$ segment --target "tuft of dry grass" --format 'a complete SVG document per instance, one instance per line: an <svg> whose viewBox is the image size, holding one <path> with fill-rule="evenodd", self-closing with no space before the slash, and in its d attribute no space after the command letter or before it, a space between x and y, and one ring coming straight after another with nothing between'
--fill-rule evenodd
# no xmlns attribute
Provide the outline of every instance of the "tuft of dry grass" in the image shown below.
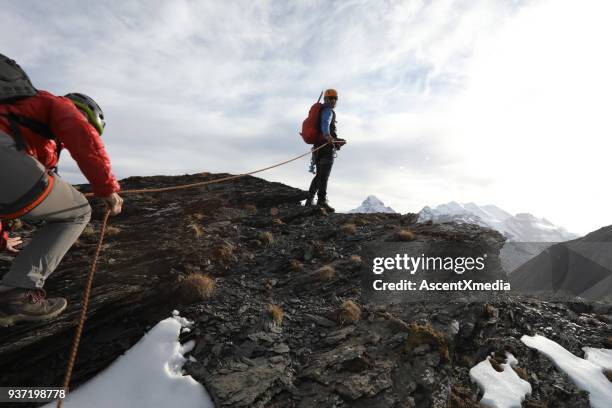
<svg viewBox="0 0 612 408"><path fill-rule="evenodd" d="M319 209L320 214L324 216L327 216L328 215L328 211L324 208L322 207L318 207Z"/></svg>
<svg viewBox="0 0 612 408"><path fill-rule="evenodd" d="M313 252L313 256L316 258L320 257L324 255L324 246L322 242L318 240L313 240L315 241L312 241Z"/></svg>
<svg viewBox="0 0 612 408"><path fill-rule="evenodd" d="M263 244L267 245L271 245L274 241L274 237L272 233L268 231L267 231L260 233L258 238Z"/></svg>
<svg viewBox="0 0 612 408"><path fill-rule="evenodd" d="M338 320L340 324L349 323L354 323L360 320L361 316L361 309L357 303L352 300L348 300L343 302L337 312Z"/></svg>
<svg viewBox="0 0 612 408"><path fill-rule="evenodd" d="M280 326L282 324L284 316L284 313L282 309L279 305L273 304L268 304L267 310L272 319L275 323L275 324Z"/></svg>
<svg viewBox="0 0 612 408"><path fill-rule="evenodd" d="M217 246L213 251L213 256L218 260L228 260L232 257L234 250L234 246L228 243L224 243L222 244Z"/></svg>
<svg viewBox="0 0 612 408"><path fill-rule="evenodd" d="M272 221L273 225L285 225L285 224L282 220L278 218L274 218Z"/></svg>
<svg viewBox="0 0 612 408"><path fill-rule="evenodd" d="M357 232L356 225L353 223L348 223L344 224L340 227L341 231L342 231L347 234L354 234Z"/></svg>
<svg viewBox="0 0 612 408"><path fill-rule="evenodd" d="M250 215L253 215L257 213L257 208L255 205L251 204L245 204L243 207L243 209L247 211Z"/></svg>
<svg viewBox="0 0 612 408"><path fill-rule="evenodd" d="M367 225L369 223L367 219L363 217L357 217L354 222L355 224L360 226Z"/></svg>
<svg viewBox="0 0 612 408"><path fill-rule="evenodd" d="M303 270L304 268L304 267L303 263L296 259L292 259L290 262L290 269L293 271L298 272Z"/></svg>
<svg viewBox="0 0 612 408"><path fill-rule="evenodd" d="M412 230L405 228L406 229L401 229L397 234L396 236L398 240L403 241L412 241L414 240L416 236L414 232Z"/></svg>
<svg viewBox="0 0 612 408"><path fill-rule="evenodd" d="M484 307L485 314L487 317L494 318L498 318L499 316L499 311L497 308L490 304L485 304Z"/></svg>
<svg viewBox="0 0 612 408"><path fill-rule="evenodd" d="M360 264L362 263L362 258L358 255L355 254L350 256L349 260L351 263Z"/></svg>
<svg viewBox="0 0 612 408"><path fill-rule="evenodd" d="M449 398L448 408L482 408L482 405L480 405L469 388L459 385L454 385L451 387L450 400Z"/></svg>
<svg viewBox="0 0 612 408"><path fill-rule="evenodd" d="M500 363L496 359L492 358L489 357L488 360L492 367L498 372L502 372L504 371Z"/></svg>
<svg viewBox="0 0 612 408"><path fill-rule="evenodd" d="M81 235L83 237L91 237L95 235L97 233L92 224L88 224L83 231Z"/></svg>
<svg viewBox="0 0 612 408"><path fill-rule="evenodd" d="M528 381L528 374L526 370L524 368L516 366L511 366L511 367L517 374L520 378L526 381Z"/></svg>
<svg viewBox="0 0 612 408"><path fill-rule="evenodd" d="M204 229L199 225L195 223L192 223L188 225L194 232L196 237L199 238L204 235Z"/></svg>
<svg viewBox="0 0 612 408"><path fill-rule="evenodd" d="M419 345L426 344L430 345L433 349L437 349L441 357L441 361L446 362L450 362L450 357L447 343L442 334L434 329L429 322L428 324L422 325L415 323L410 323L408 326L408 330L409 334L404 345L404 349L406 352L410 352Z"/></svg>
<svg viewBox="0 0 612 408"><path fill-rule="evenodd" d="M181 281L178 283L177 293L180 300L184 303L192 303L209 298L213 294L215 287L215 281L208 276L198 273L191 273Z"/></svg>
<svg viewBox="0 0 612 408"><path fill-rule="evenodd" d="M317 274L320 281L330 281L334 278L336 273L335 268L331 265L325 265L317 270Z"/></svg>
<svg viewBox="0 0 612 408"><path fill-rule="evenodd" d="M109 236L114 236L120 233L121 231L122 230L118 227L111 225L107 225L105 231L106 236L111 237Z"/></svg>

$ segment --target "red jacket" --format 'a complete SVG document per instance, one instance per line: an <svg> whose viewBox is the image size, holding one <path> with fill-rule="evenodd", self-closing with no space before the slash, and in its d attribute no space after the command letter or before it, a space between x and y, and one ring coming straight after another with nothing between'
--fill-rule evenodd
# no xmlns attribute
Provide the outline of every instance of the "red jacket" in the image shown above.
<svg viewBox="0 0 612 408"><path fill-rule="evenodd" d="M39 91L36 96L26 98L10 104L0 104L0 114L11 112L34 119L47 125L60 143L67 149L89 182L95 195L104 197L119 191L120 187L111 170L110 160L100 137L95 129L69 99L56 96L44 91ZM20 130L27 147L26 152L34 157L49 169L55 167L58 161L56 145L55 141L46 139L38 135L27 128L22 126ZM7 118L0 115L0 129L6 133L12 134ZM0 250L6 246L6 235L0 222Z"/></svg>
<svg viewBox="0 0 612 408"><path fill-rule="evenodd" d="M4 250L6 247L6 246L8 239L8 233L7 231L3 231L3 227L1 221L0 224L0 251Z"/></svg>

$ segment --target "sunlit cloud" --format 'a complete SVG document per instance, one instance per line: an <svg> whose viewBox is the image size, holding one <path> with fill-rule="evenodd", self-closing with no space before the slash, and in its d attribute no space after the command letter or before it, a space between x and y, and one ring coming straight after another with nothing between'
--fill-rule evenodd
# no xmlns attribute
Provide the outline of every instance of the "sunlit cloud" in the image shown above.
<svg viewBox="0 0 612 408"><path fill-rule="evenodd" d="M337 110L340 134L350 142L340 153L332 173L329 190L330 201L343 211L355 207L369 194L374 194L398 211L407 212L453 200L495 204L511 212L531 212L577 232L586 232L612 223L606 207L610 199L605 155L610 151L606 98L611 92L611 61L607 50L612 28L606 20L611 6L605 1L572 2L564 0L502 1L313 1L295 2L273 1L165 1L95 2L83 7L82 1L23 1L6 3L0 18L0 51L16 58L27 70L38 87L60 94L77 91L90 94L103 106L108 121L104 139L118 177L205 171L239 173L270 164L307 151L298 134L299 126L322 88L335 87L341 93ZM310 183L307 160L261 175L265 178L304 188ZM84 180L67 154L61 165L65 176L74 183Z"/></svg>

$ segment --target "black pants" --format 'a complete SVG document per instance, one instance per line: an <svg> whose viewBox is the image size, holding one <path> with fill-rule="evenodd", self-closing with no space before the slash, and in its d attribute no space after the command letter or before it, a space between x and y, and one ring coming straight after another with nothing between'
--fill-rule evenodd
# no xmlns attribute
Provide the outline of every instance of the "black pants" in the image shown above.
<svg viewBox="0 0 612 408"><path fill-rule="evenodd" d="M333 149L327 149L327 147L315 153L316 174L312 180L309 190L309 195L312 199L316 193L320 203L326 201L328 180L330 175L334 160L333 153Z"/></svg>

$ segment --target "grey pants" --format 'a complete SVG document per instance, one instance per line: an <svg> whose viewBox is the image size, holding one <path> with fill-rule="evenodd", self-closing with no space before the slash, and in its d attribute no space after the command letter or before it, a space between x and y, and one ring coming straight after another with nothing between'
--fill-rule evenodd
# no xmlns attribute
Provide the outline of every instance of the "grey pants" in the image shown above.
<svg viewBox="0 0 612 408"><path fill-rule="evenodd" d="M91 208L86 198L72 186L56 175L53 187L48 196L36 207L21 218L26 221L45 221L44 226L38 230L26 247L22 249L3 278L1 284L5 286L25 288L42 288L46 280L55 270L66 253L78 238L90 220ZM33 185L32 180L38 180L45 170L43 165L31 156L17 150L12 138L0 131L0 203L9 204L16 200Z"/></svg>

